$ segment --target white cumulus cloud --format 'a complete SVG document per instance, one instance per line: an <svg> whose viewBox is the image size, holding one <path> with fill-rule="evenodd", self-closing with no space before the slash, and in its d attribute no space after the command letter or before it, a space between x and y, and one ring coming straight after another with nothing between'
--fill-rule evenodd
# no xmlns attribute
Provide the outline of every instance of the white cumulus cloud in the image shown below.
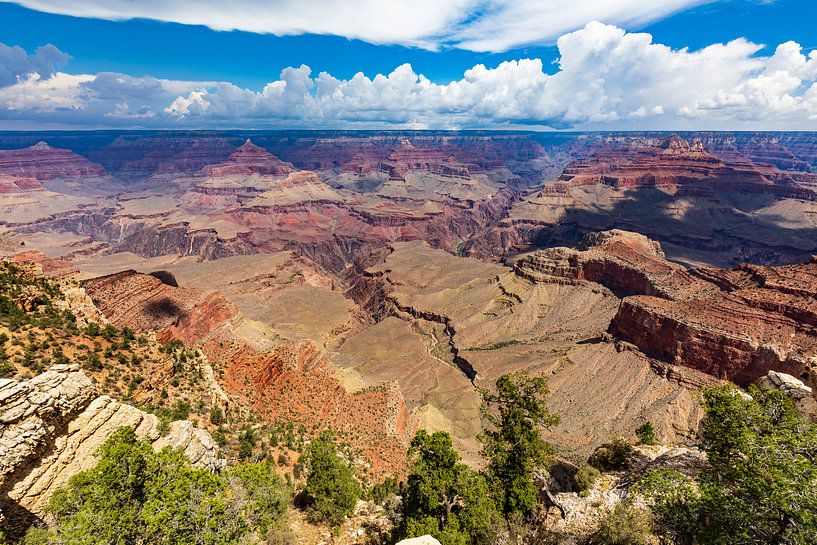
<svg viewBox="0 0 817 545"><path fill-rule="evenodd" d="M260 90L246 89L228 82L174 81L112 73L73 76L59 71L46 78L36 73L0 89L0 118L34 121L47 117L50 122L128 126L180 127L295 127L305 128L400 127L461 128L469 127L536 126L612 129L817 129L817 53L807 54L794 42L781 43L771 55L759 55L763 46L741 39L696 50L674 49L654 41L648 33L629 33L615 26L592 22L581 29L561 36L557 41L560 56L557 65L546 67L536 58L503 62L496 67L474 66L459 79L444 84L433 82L405 63L389 73L370 76L360 73L343 80L325 72L314 74L308 66L290 67Z"/></svg>

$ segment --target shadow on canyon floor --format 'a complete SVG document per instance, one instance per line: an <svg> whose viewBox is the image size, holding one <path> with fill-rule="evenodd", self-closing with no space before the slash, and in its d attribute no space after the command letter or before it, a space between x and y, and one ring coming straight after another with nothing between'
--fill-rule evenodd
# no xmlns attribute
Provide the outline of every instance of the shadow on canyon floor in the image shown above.
<svg viewBox="0 0 817 545"><path fill-rule="evenodd" d="M532 249L556 246L576 246L587 233L611 229L621 229L638 232L662 243L669 259L683 261L697 261L714 266L735 266L742 262L769 265L807 262L817 251L817 228L792 228L784 226L802 218L767 213L759 216L758 211L769 208L777 200L771 195L758 195L728 194L711 198L698 198L681 201L677 198L651 187L628 192L610 208L568 207L559 223L532 229L528 236ZM682 213L677 212L683 206Z"/></svg>

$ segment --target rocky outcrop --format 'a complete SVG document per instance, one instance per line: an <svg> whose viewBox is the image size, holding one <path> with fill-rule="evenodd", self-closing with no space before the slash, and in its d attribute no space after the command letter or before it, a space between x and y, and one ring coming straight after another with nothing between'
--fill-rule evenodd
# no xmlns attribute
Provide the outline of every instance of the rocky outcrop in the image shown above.
<svg viewBox="0 0 817 545"><path fill-rule="evenodd" d="M732 270L704 269L688 271L696 282L696 288L682 292L682 297L670 291L660 297L641 295L624 298L609 331L619 338L635 345L647 354L677 365L684 365L744 385L765 375L771 370L802 377L813 384L817 358L817 266L814 262L801 265L766 267L747 265Z"/></svg>
<svg viewBox="0 0 817 545"><path fill-rule="evenodd" d="M629 460L629 468L625 471L604 473L591 488L581 494L574 492L564 492L556 494L554 498L556 505L550 508L547 519L552 529L578 538L583 542L598 529L603 519L618 504L626 499L643 509L647 507L646 500L630 487L649 471L661 469L673 470L694 479L708 466L708 460L706 454L698 448L682 446L672 447L662 445L653 447L638 446L634 448Z"/></svg>
<svg viewBox="0 0 817 545"><path fill-rule="evenodd" d="M809 416L813 419L817 419L817 399L815 399L813 388L806 385L800 380L790 375L774 371L770 371L767 375L761 378L756 382L759 386L779 391L790 398L800 412Z"/></svg>
<svg viewBox="0 0 817 545"><path fill-rule="evenodd" d="M419 537L406 539L399 542L395 545L441 545L438 540L429 535L425 535Z"/></svg>
<svg viewBox="0 0 817 545"><path fill-rule="evenodd" d="M0 379L0 422L4 425L0 429L0 482L6 483L12 475L39 455L50 437L69 420L76 416L96 395L92 382L75 366L64 365L55 367L27 382L20 382L9 379Z"/></svg>
<svg viewBox="0 0 817 545"><path fill-rule="evenodd" d="M93 382L74 364L56 366L28 381L0 380L0 506L8 518L7 523L12 526L26 522L18 519L21 512L39 514L55 490L66 485L71 476L95 466L97 449L120 427L133 427L138 437L147 439L158 449L168 446L182 449L195 467L219 468L223 462L217 459L215 444L208 433L195 427L186 420L172 423L167 434L162 435L158 418L135 407L121 403L104 394L99 396Z"/></svg>
<svg viewBox="0 0 817 545"><path fill-rule="evenodd" d="M55 301L53 306L70 312L76 319L76 323L78 327L84 327L93 322L99 324L105 324L109 322L96 307L84 288L77 286L67 286L62 289L62 298Z"/></svg>
<svg viewBox="0 0 817 545"><path fill-rule="evenodd" d="M39 266L44 276L51 278L60 278L70 276L78 272L75 266L67 259L53 257L39 251L27 251L16 253L8 258L9 261L20 263L34 263Z"/></svg>
<svg viewBox="0 0 817 545"><path fill-rule="evenodd" d="M586 234L578 249L558 247L541 250L528 254L515 262L514 269L517 275L535 282L566 284L579 284L583 282L593 282L604 286L620 296L643 294L673 298L682 297L683 291L703 289L702 283L688 274L684 268L667 260L659 244L640 234L619 230Z"/></svg>
<svg viewBox="0 0 817 545"><path fill-rule="evenodd" d="M63 178L72 178L98 176L102 176L106 174L102 167L71 151L65 149L53 148L43 141L25 149L7 150L0 150L0 174L22 178L32 178L38 180L51 180Z"/></svg>
<svg viewBox="0 0 817 545"><path fill-rule="evenodd" d="M136 330L151 330L157 332L157 338L164 342L173 338L189 343L199 342L223 325L238 316L238 309L217 292L208 293L200 290L178 287L172 277L159 274L144 274L130 270L85 281L82 287L108 320L118 327L129 327Z"/></svg>

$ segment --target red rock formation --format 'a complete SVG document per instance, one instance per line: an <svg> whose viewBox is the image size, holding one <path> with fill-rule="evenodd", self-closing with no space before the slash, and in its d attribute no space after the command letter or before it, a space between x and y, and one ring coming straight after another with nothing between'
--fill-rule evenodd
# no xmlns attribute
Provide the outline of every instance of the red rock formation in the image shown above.
<svg viewBox="0 0 817 545"><path fill-rule="evenodd" d="M582 250L563 248L553 248L537 251L522 258L515 263L516 274L536 282L569 283L593 282L604 286L621 296L642 294L673 298L685 298L687 292L697 293L706 289L707 284L692 276L682 267L667 261L659 244L640 234L617 230L587 234L581 245Z"/></svg>
<svg viewBox="0 0 817 545"><path fill-rule="evenodd" d="M773 370L799 376L817 374L817 263L774 267L747 265L734 269L685 269L666 260L660 246L642 235L615 230L587 235L583 250L556 248L537 251L518 260L515 265L516 274L536 282L571 283L592 282L600 284L625 297L609 327L614 336L637 347L646 354L673 364L685 366L746 385Z"/></svg>
<svg viewBox="0 0 817 545"><path fill-rule="evenodd" d="M29 262L38 264L41 268L44 276L52 278L59 278L73 275L77 273L78 269L67 259L51 257L39 251L33 250L18 253L11 256L9 260L15 262Z"/></svg>
<svg viewBox="0 0 817 545"><path fill-rule="evenodd" d="M253 144L248 138L245 143L234 151L226 162L212 165L207 165L200 171L200 175L207 176L251 175L255 174L273 176L283 176L295 170L291 163L285 163L264 149Z"/></svg>
<svg viewBox="0 0 817 545"><path fill-rule="evenodd" d="M610 327L610 332L619 338L637 346L645 353L675 364L687 366L742 384L751 383L771 370L814 379L812 373L817 372L817 263L776 267L745 265L733 270L704 269L688 271L696 280L689 284L693 289L663 292L664 297L638 296L625 298Z"/></svg>
<svg viewBox="0 0 817 545"><path fill-rule="evenodd" d="M44 189L40 182L34 178L26 177L18 177L0 174L0 194L20 193L32 191L39 191Z"/></svg>
<svg viewBox="0 0 817 545"><path fill-rule="evenodd" d="M63 178L101 176L106 173L102 167L69 150L53 148L43 141L25 149L5 150L0 150L0 174L24 178L33 178L37 180L49 180Z"/></svg>
<svg viewBox="0 0 817 545"><path fill-rule="evenodd" d="M401 474L405 472L406 451L408 443L415 430L399 388L393 383L351 394L334 378L330 364L325 360L312 343L306 342L285 344L260 354L241 342L230 342L221 337L204 344L202 348L209 358L225 370L223 382L228 393L236 399L240 399L269 421L290 421L304 424L310 429L333 429L343 434L345 440L358 450L372 466L370 472L374 476Z"/></svg>
<svg viewBox="0 0 817 545"><path fill-rule="evenodd" d="M401 180L408 171L417 170L429 172L443 176L470 179L468 165L458 162L455 158L448 155L446 147L438 148L422 148L416 147L405 137L396 149L392 150L387 159L379 164L379 170L388 174L391 179ZM482 170L476 165L470 165L476 170Z"/></svg>
<svg viewBox="0 0 817 545"><path fill-rule="evenodd" d="M164 342L174 338L198 346L215 367L224 371L221 382L232 402L251 409L270 422L286 420L305 424L309 430L331 428L344 434L344 439L361 452L372 465L371 475L400 474L405 470L405 453L414 428L399 388L392 383L353 394L348 393L334 376L332 368L311 342L286 343L264 351L256 350L236 334L234 325L243 319L238 310L217 292L210 293L175 286L175 279L167 273L151 275L126 271L86 281L82 284L99 309L115 326L157 331L157 339Z"/></svg>
<svg viewBox="0 0 817 545"><path fill-rule="evenodd" d="M109 321L118 327L128 327L138 330L155 330L165 340L176 338L188 342L196 342L237 315L239 311L218 293L208 294L204 292L175 286L175 281L160 274L151 275L130 270L85 281L82 285L88 294L105 314Z"/></svg>
<svg viewBox="0 0 817 545"><path fill-rule="evenodd" d="M700 139L696 139L692 146L685 140L675 135L666 139L657 146L645 140L632 139L623 143L618 141L602 145L590 157L574 162L564 169L560 181L568 183L551 188L547 184L541 195L563 194L570 187L600 184L619 188L658 187L682 187L691 193L702 194L713 191L720 192L770 193L780 197L817 200L817 192L812 188L799 185L793 178L786 176L775 168L754 165L747 161L727 164L706 152Z"/></svg>

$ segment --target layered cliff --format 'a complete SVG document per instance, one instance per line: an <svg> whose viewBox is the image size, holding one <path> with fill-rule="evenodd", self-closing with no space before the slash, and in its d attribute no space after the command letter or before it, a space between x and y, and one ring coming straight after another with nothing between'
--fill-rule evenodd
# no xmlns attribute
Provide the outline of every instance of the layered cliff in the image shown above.
<svg viewBox="0 0 817 545"><path fill-rule="evenodd" d="M22 178L33 178L37 180L50 180L62 178L72 178L98 176L105 176L105 171L102 167L71 151L66 149L53 148L44 142L40 142L28 148L13 150L0 150L0 174Z"/></svg>
<svg viewBox="0 0 817 545"><path fill-rule="evenodd" d="M150 440L157 449L169 446L182 449L195 466L219 469L224 462L217 458L215 443L207 432L194 427L189 421L178 421L171 424L166 434L162 433L159 419L132 406L117 401L106 395L100 395L96 386L75 364L58 365L29 380L0 379L0 510L0 520L10 528L30 523L30 517L41 515L43 508L55 490L66 485L71 476L95 466L98 447L119 428L125 426L133 427L138 437Z"/></svg>
<svg viewBox="0 0 817 545"><path fill-rule="evenodd" d="M637 135L599 135L573 145L570 153L573 158L557 181L545 181L540 191L512 208L496 228L469 242L475 253L489 255L497 246L518 251L534 246L576 245L586 233L614 228L638 232L660 241L673 259L691 264L733 265L743 261L765 264L775 264L801 261L815 252L817 193L813 181L802 171L783 171L772 165L754 162L741 155L717 157L707 152L702 140L696 138L691 145L686 138Z"/></svg>
<svg viewBox="0 0 817 545"><path fill-rule="evenodd" d="M293 166L280 160L263 148L255 145L248 138L245 143L234 151L225 162L207 165L203 167L199 174L203 176L211 176L220 177L238 175L248 176L254 174L272 176L283 176L293 171Z"/></svg>
<svg viewBox="0 0 817 545"><path fill-rule="evenodd" d="M625 298L609 329L613 334L637 346L645 352L672 363L695 368L716 376L744 384L754 381L771 370L778 371L801 377L813 383L817 360L817 263L780 267L760 267L747 265L732 271L706 270L690 272L719 288L702 290L684 300L642 296Z"/></svg>

